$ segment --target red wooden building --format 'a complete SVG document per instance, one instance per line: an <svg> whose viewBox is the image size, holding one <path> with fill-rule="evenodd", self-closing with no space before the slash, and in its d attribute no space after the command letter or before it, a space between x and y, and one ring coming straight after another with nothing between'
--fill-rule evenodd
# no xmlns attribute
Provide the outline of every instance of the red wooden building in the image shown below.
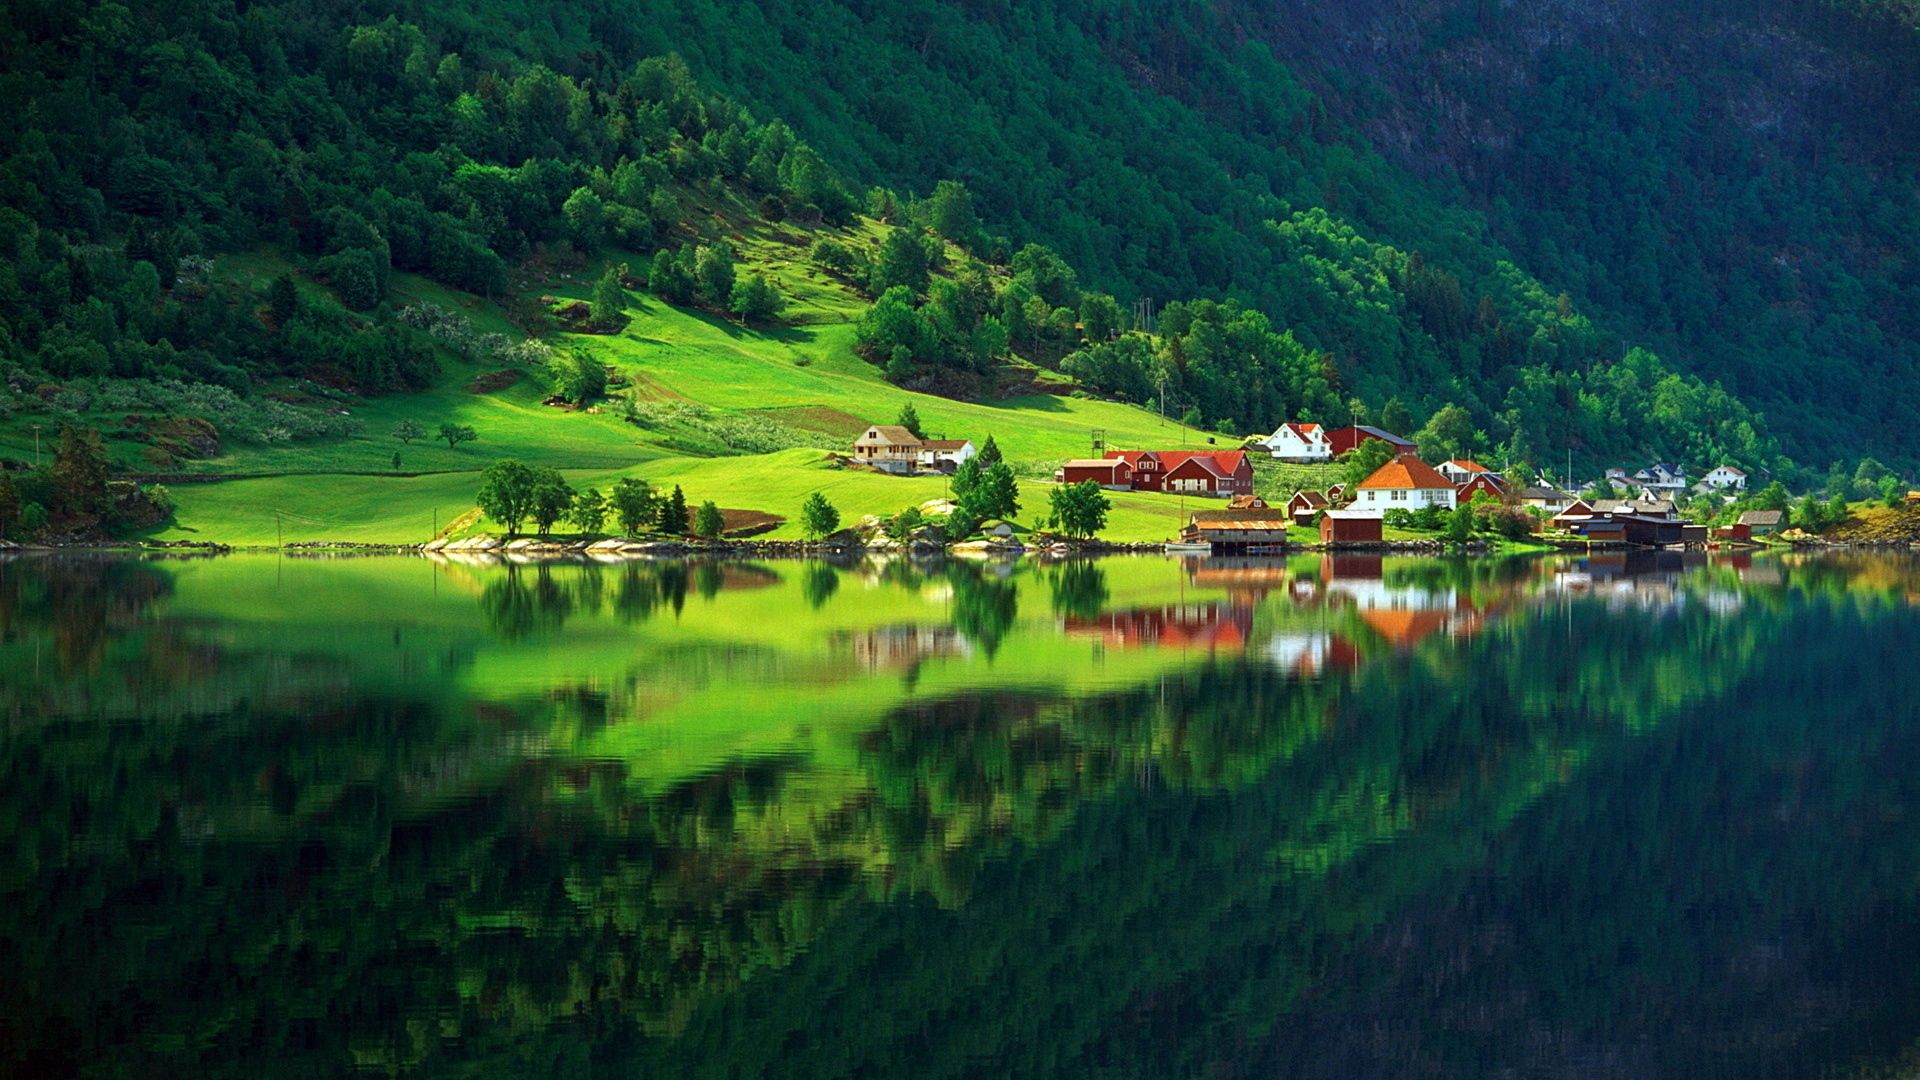
<svg viewBox="0 0 1920 1080"><path fill-rule="evenodd" d="M1321 516L1320 536L1323 543L1335 544L1381 543L1383 539L1383 517L1375 512L1332 510Z"/></svg>
<svg viewBox="0 0 1920 1080"><path fill-rule="evenodd" d="M1417 446L1412 441L1370 425L1352 425L1328 432L1328 439L1335 459L1366 441L1381 440L1391 444L1395 455L1416 452Z"/></svg>
<svg viewBox="0 0 1920 1080"><path fill-rule="evenodd" d="M1244 450L1226 451L1107 451L1106 459L1123 461L1132 469L1132 487L1136 490L1177 492L1234 496L1252 494L1254 485L1253 469Z"/></svg>
<svg viewBox="0 0 1920 1080"><path fill-rule="evenodd" d="M1055 481L1064 484L1077 484L1090 479L1104 487L1118 489L1131 489L1135 486L1133 468L1124 460L1110 458L1106 459L1088 459L1067 461L1055 474Z"/></svg>

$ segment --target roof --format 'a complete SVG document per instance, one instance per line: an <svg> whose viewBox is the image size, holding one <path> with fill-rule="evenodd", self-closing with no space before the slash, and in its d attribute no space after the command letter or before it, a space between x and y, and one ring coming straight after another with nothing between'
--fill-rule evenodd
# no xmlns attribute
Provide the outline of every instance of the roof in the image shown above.
<svg viewBox="0 0 1920 1080"><path fill-rule="evenodd" d="M1436 489L1454 490L1454 483L1412 454L1404 454L1384 465L1357 485L1361 489L1388 489L1411 490Z"/></svg>
<svg viewBox="0 0 1920 1080"><path fill-rule="evenodd" d="M871 439L865 434L855 440L855 445L875 445L880 443L906 446L921 445L921 440L905 427L896 425L871 425L868 430L877 432L878 439Z"/></svg>
<svg viewBox="0 0 1920 1080"><path fill-rule="evenodd" d="M1283 423L1274 431L1274 436L1278 436L1281 432L1290 430L1304 441L1311 442L1314 435L1322 433L1321 425L1314 423Z"/></svg>
<svg viewBox="0 0 1920 1080"><path fill-rule="evenodd" d="M1519 495L1524 499L1559 500L1571 500L1575 498L1574 494L1551 487L1539 485L1532 485L1521 489Z"/></svg>
<svg viewBox="0 0 1920 1080"><path fill-rule="evenodd" d="M1302 490L1294 493L1289 502L1300 499L1305 499L1310 508L1324 507L1329 504L1328 499L1321 493L1309 490Z"/></svg>
<svg viewBox="0 0 1920 1080"><path fill-rule="evenodd" d="M1196 468L1207 473L1216 478L1225 478L1231 475L1231 470L1223 470L1212 456L1196 455L1170 465L1165 471L1168 476L1183 469Z"/></svg>
<svg viewBox="0 0 1920 1080"><path fill-rule="evenodd" d="M1203 532L1221 531L1264 532L1285 532L1288 526L1286 520L1252 520L1233 519L1217 521L1213 520L1195 521L1190 525L1192 529Z"/></svg>
<svg viewBox="0 0 1920 1080"><path fill-rule="evenodd" d="M1276 527L1284 527L1292 519L1283 509L1259 508L1238 509L1196 511L1191 514L1190 519L1192 524L1257 521L1270 524Z"/></svg>
<svg viewBox="0 0 1920 1080"><path fill-rule="evenodd" d="M1477 473L1491 473L1491 470L1469 459L1451 459L1443 464L1466 472Z"/></svg>
<svg viewBox="0 0 1920 1080"><path fill-rule="evenodd" d="M948 450L957 451L972 445L970 440L923 440L919 443L922 449L936 451Z"/></svg>
<svg viewBox="0 0 1920 1080"><path fill-rule="evenodd" d="M1783 511L1775 510L1758 510L1744 512L1739 516L1738 523L1748 525L1780 525L1784 516Z"/></svg>
<svg viewBox="0 0 1920 1080"><path fill-rule="evenodd" d="M1411 446L1416 445L1410 440L1370 425L1356 424L1350 426L1349 430L1361 433L1375 438L1402 445Z"/></svg>
<svg viewBox="0 0 1920 1080"><path fill-rule="evenodd" d="M1117 459L1075 459L1064 462L1062 468L1102 469L1110 470L1120 467L1132 468L1127 462Z"/></svg>
<svg viewBox="0 0 1920 1080"><path fill-rule="evenodd" d="M1722 464L1711 471L1718 472L1724 472L1742 476L1748 475L1744 471L1732 465Z"/></svg>
<svg viewBox="0 0 1920 1080"><path fill-rule="evenodd" d="M1218 475L1224 476L1233 474L1245 463L1246 450L1200 451L1110 451L1105 454L1105 458L1126 460L1129 466L1137 467L1139 458L1150 455L1163 464L1163 472L1169 472L1190 459L1197 458L1209 459Z"/></svg>
<svg viewBox="0 0 1920 1080"><path fill-rule="evenodd" d="M1230 509L1248 509L1252 508L1263 509L1267 508L1267 504L1264 499L1256 495L1238 495L1232 497L1228 504Z"/></svg>
<svg viewBox="0 0 1920 1080"><path fill-rule="evenodd" d="M1371 519L1378 520L1383 519L1384 513L1377 511L1355 510L1327 510L1325 517L1337 520L1364 520Z"/></svg>
<svg viewBox="0 0 1920 1080"><path fill-rule="evenodd" d="M1669 500L1602 500L1594 500L1591 504L1595 512L1601 514L1642 514L1663 515L1671 513L1674 509L1674 504Z"/></svg>

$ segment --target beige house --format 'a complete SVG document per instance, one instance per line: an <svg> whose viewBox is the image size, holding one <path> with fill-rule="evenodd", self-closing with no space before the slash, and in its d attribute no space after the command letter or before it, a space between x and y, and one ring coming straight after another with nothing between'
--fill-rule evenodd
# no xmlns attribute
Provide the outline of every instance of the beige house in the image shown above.
<svg viewBox="0 0 1920 1080"><path fill-rule="evenodd" d="M923 442L904 427L893 425L875 425L869 427L853 444L853 460L887 472L907 474L914 471Z"/></svg>

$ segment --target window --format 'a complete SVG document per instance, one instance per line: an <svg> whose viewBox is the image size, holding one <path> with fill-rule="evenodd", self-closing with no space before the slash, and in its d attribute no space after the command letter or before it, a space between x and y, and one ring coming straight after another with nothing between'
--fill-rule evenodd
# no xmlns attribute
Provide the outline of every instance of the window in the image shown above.
<svg viewBox="0 0 1920 1080"><path fill-rule="evenodd" d="M1404 501L1406 494L1404 490L1395 489L1392 494L1392 498L1396 501Z"/></svg>

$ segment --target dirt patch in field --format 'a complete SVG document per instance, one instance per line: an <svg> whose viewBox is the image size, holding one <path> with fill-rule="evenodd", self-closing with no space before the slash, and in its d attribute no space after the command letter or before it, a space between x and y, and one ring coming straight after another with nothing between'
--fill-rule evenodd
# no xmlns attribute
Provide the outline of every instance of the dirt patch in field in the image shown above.
<svg viewBox="0 0 1920 1080"><path fill-rule="evenodd" d="M634 373L629 376L631 381L634 395L637 400L648 401L685 401L691 399L644 374Z"/></svg>
<svg viewBox="0 0 1920 1080"><path fill-rule="evenodd" d="M826 406L796 406L749 410L749 412L767 417L788 427L850 438L857 436L869 426L868 421L841 410Z"/></svg>
<svg viewBox="0 0 1920 1080"><path fill-rule="evenodd" d="M782 516L758 510L722 508L723 534L729 537L747 537L770 531L784 523L786 519Z"/></svg>
<svg viewBox="0 0 1920 1080"><path fill-rule="evenodd" d="M467 391L476 394L494 393L518 383L523 376L523 372L517 370L504 369L480 374L467 383Z"/></svg>

